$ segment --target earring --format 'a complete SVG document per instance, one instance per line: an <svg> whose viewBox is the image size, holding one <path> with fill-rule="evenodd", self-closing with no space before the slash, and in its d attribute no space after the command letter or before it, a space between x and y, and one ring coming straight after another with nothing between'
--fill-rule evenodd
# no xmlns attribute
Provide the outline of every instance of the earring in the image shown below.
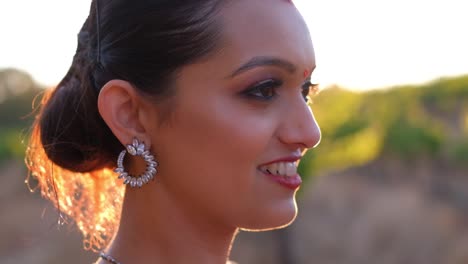
<svg viewBox="0 0 468 264"><path fill-rule="evenodd" d="M125 150L120 153L117 162L117 167L114 171L119 174L118 179L124 179L124 184L128 184L132 187L141 187L145 184L152 180L157 172L156 168L158 165L157 161L155 161L154 156L147 150L144 142L140 142L135 137L132 144L127 145ZM126 172L123 164L123 160L127 152L133 156L141 156L146 162L147 166L145 172L138 176L133 176Z"/></svg>

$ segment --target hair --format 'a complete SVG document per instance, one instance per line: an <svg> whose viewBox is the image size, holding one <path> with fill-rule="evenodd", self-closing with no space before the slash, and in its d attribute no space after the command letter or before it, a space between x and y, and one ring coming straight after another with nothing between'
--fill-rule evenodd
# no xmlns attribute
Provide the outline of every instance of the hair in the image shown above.
<svg viewBox="0 0 468 264"><path fill-rule="evenodd" d="M53 202L59 211L75 221L84 236L84 248L96 251L106 246L116 232L120 216L124 190L123 185L116 180L116 175L112 170L116 165L117 156L124 147L113 134L98 112L97 100L100 89L104 84L113 79L127 80L138 91L153 98L156 103L169 98L176 93L172 84L180 68L207 57L219 48L221 23L215 18L222 0L156 0L146 1L110 0L92 0L89 15L78 35L78 46L71 65L67 73L56 88L47 91L43 97L35 120L26 154L26 164L32 177L36 179L42 195Z"/></svg>

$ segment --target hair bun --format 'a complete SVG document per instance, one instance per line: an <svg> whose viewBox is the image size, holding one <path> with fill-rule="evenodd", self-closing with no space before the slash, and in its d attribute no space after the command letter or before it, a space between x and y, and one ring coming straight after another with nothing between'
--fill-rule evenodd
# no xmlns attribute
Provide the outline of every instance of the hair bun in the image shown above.
<svg viewBox="0 0 468 264"><path fill-rule="evenodd" d="M69 72L58 86L53 92L47 103L43 106L43 110L40 121L41 141L49 159L61 167L76 172L87 172L102 168L109 164L118 153L120 144L102 119L97 108L97 93L94 88L94 85L88 76L90 69L89 65L77 64L75 60Z"/></svg>

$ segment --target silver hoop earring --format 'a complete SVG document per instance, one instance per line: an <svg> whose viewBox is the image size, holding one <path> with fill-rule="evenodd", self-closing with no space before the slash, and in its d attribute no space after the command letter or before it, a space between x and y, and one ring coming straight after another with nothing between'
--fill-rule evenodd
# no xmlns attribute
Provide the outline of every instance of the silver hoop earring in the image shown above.
<svg viewBox="0 0 468 264"><path fill-rule="evenodd" d="M125 150L120 153L117 162L117 167L114 171L119 174L118 178L124 180L123 184L127 184L133 187L141 187L145 184L152 180L157 172L156 168L158 165L157 161L155 161L154 156L146 149L146 145L142 142L135 138L134 138L132 144L127 145ZM146 162L147 166L146 171L138 176L133 176L126 172L123 164L123 160L127 152L133 156L141 156Z"/></svg>

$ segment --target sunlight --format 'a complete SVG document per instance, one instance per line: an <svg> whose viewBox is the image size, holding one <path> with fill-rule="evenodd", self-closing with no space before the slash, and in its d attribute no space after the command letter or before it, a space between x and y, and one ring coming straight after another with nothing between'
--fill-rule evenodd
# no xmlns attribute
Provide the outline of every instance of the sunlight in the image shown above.
<svg viewBox="0 0 468 264"><path fill-rule="evenodd" d="M296 4L305 17L307 23L310 28L316 51L318 77L322 85L336 84L355 89L367 89L400 84L425 82L438 77L464 74L468 72L468 52L465 47L468 47L468 35L463 33L468 22L468 17L464 14L465 2L455 0L409 1L399 0L388 2L380 2L368 0L346 1L333 0L325 1L296 0Z"/></svg>
<svg viewBox="0 0 468 264"><path fill-rule="evenodd" d="M388 2L365 0L348 1L336 0L295 0L296 5L304 16L310 28L315 47L318 67L315 73L323 87L333 84L361 90L401 84L426 82L435 78L464 74L468 72L468 35L464 33L468 24L468 17L463 13L466 9L464 1L452 0L409 1L399 0ZM9 67L16 67L30 72L36 80L48 86L56 85L68 69L76 48L76 34L87 16L90 1L63 1L55 0L33 1L20 0L0 2L0 29L4 38L9 40L0 42L0 68Z"/></svg>

